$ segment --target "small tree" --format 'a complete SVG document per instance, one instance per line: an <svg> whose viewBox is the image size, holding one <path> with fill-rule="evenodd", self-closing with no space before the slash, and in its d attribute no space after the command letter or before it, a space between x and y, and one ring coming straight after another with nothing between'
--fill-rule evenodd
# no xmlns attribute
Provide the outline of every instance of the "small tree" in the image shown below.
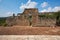
<svg viewBox="0 0 60 40"><path fill-rule="evenodd" d="M59 26L60 26L60 11L56 13L56 25Z"/></svg>

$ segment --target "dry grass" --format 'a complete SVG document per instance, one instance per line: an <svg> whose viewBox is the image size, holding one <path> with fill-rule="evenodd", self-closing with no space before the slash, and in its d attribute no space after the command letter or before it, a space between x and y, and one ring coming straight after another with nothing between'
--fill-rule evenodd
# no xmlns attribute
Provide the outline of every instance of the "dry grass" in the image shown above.
<svg viewBox="0 0 60 40"><path fill-rule="evenodd" d="M12 27L0 27L0 35L60 35L60 27L53 27L55 28L51 27L34 27L22 26L16 26Z"/></svg>

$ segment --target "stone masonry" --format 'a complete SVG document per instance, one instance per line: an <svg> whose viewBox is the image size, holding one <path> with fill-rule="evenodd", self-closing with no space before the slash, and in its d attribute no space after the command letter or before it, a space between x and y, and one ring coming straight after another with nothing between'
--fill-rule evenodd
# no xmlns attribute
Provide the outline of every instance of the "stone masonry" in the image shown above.
<svg viewBox="0 0 60 40"><path fill-rule="evenodd" d="M13 15L13 16L7 18L6 23L9 25L7 26L13 25L26 26L55 26L56 22L56 19L47 18L43 17L39 17L39 14L38 9L34 8L29 8L31 9L25 9L23 13L19 13L17 16Z"/></svg>

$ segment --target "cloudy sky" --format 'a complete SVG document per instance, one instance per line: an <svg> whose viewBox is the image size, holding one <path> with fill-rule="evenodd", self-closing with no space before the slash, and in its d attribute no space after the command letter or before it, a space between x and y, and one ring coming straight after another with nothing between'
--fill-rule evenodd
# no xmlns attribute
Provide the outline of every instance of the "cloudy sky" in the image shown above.
<svg viewBox="0 0 60 40"><path fill-rule="evenodd" d="M38 8L39 12L56 12L60 10L60 3L59 5L60 1L60 0L0 0L0 17L5 17L10 16L14 13L17 14L18 13L22 13L23 12L25 8Z"/></svg>

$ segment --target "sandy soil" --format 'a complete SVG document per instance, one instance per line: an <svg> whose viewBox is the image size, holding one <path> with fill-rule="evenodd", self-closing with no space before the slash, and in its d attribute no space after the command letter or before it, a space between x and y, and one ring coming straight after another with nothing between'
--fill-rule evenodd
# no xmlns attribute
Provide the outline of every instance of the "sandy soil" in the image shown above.
<svg viewBox="0 0 60 40"><path fill-rule="evenodd" d="M60 27L53 27L55 28L51 27L35 27L23 26L15 26L11 27L0 27L0 35L60 35Z"/></svg>

